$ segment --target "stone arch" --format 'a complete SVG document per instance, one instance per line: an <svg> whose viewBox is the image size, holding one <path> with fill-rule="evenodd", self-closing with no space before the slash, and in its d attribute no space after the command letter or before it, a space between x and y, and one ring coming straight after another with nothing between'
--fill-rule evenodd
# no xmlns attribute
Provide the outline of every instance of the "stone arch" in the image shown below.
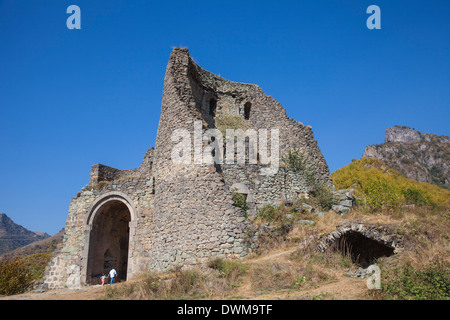
<svg viewBox="0 0 450 320"><path fill-rule="evenodd" d="M403 246L402 242L398 236L393 235L385 228L354 222L344 221L338 226L336 230L321 238L316 248L323 253L327 250L336 250L349 255L353 262L365 268L374 263L378 258L390 256L402 250Z"/></svg>
<svg viewBox="0 0 450 320"><path fill-rule="evenodd" d="M132 199L125 194L120 192L110 192L103 195L92 204L85 219L85 244L83 250L81 267L81 283L97 283L97 278L101 273L108 272L112 266L118 271L118 279L127 280L131 278L133 274L133 262L130 258L133 256L134 240L134 236L137 223L137 212L136 207Z"/></svg>
<svg viewBox="0 0 450 320"><path fill-rule="evenodd" d="M95 200L88 210L88 214L85 220L85 225L91 225L94 217L98 213L99 209L109 201L116 200L122 202L127 206L130 211L131 217L131 221L137 221L137 211L133 201L129 196L121 192L113 191L107 193L103 195L99 198Z"/></svg>
<svg viewBox="0 0 450 320"><path fill-rule="evenodd" d="M249 190L248 188L245 184L241 183L234 183L230 188L231 191L242 194L247 195L251 192Z"/></svg>

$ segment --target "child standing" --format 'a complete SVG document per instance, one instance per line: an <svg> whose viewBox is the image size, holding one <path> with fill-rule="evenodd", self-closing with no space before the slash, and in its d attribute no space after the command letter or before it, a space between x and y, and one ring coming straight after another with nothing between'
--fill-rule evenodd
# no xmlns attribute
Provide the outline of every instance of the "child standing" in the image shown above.
<svg viewBox="0 0 450 320"><path fill-rule="evenodd" d="M102 286L104 286L106 278L106 275L104 274L102 274L101 278L101 282Z"/></svg>

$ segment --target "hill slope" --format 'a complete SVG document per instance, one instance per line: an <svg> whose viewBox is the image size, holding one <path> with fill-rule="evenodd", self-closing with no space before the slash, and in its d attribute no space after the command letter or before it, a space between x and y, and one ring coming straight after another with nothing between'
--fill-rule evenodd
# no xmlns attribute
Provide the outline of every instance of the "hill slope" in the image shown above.
<svg viewBox="0 0 450 320"><path fill-rule="evenodd" d="M14 250L20 247L22 247L36 241L42 240L49 237L49 235L45 233L35 232L29 230L15 223L4 213L0 213L0 255Z"/></svg>
<svg viewBox="0 0 450 320"><path fill-rule="evenodd" d="M365 198L369 201L373 197L378 196L380 201L385 201L385 206L392 206L406 204L429 205L436 207L446 207L450 206L450 191L429 183L416 181L407 177L403 174L387 165L383 162L376 159L370 159L364 158L361 160L357 160L331 174L334 183L337 189L341 189L354 188L358 197ZM376 206L376 208L383 207L382 203Z"/></svg>

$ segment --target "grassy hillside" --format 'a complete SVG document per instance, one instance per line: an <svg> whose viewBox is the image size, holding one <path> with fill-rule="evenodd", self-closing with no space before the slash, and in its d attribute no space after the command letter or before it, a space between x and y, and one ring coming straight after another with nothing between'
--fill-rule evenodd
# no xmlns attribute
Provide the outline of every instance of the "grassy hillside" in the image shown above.
<svg viewBox="0 0 450 320"><path fill-rule="evenodd" d="M259 247L242 260L211 259L207 264L187 269L179 267L164 273L144 273L131 280L110 286L92 286L73 291L70 296L66 291L56 292L52 295L30 293L24 294L24 299L177 299L311 299L315 300L330 299L388 299L450 300L450 262L448 253L450 234L450 191L433 185L414 181L376 160L363 159L355 161L332 174L337 189L354 188L362 204L343 216L322 207L323 215L306 210L298 210L304 202L315 206L321 195L311 193L309 199L299 199L291 205L269 206L260 210L255 218L247 218L249 223L257 227L271 227L273 231L259 238ZM405 248L394 255L378 258L376 262L381 270L381 290L371 290L367 288L367 278L357 278L361 266L353 258L351 245L344 250L335 249L324 252L317 251L315 244L304 246L304 239L318 239L333 232L343 220L382 226L401 238ZM55 245L41 245L40 254L23 257L25 268L37 278ZM37 253L36 248L26 253ZM307 221L312 223L297 223Z"/></svg>
<svg viewBox="0 0 450 320"><path fill-rule="evenodd" d="M357 195L361 201L374 209L379 209L385 207L394 207L406 204L425 205L435 208L446 208L450 207L450 190L444 189L428 183L420 182L407 178L406 176L391 168L379 160L365 158L357 160L331 174L334 183L337 189L341 189L354 188Z"/></svg>
<svg viewBox="0 0 450 320"><path fill-rule="evenodd" d="M0 261L8 257L12 258L13 257L19 259L27 272L31 273L31 277L35 280L38 281L42 279L45 269L54 251L62 244L63 234L63 229L60 232L50 237L43 240L37 241L0 256Z"/></svg>

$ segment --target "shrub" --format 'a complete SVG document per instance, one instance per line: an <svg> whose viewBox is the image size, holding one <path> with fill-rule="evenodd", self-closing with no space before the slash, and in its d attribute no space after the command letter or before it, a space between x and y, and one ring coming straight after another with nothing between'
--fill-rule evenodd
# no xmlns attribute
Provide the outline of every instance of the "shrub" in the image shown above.
<svg viewBox="0 0 450 320"><path fill-rule="evenodd" d="M426 265L417 269L408 264L397 267L387 272L382 272L383 277L382 282L382 296L389 298L407 300L450 300L450 274L449 263L441 260L436 260Z"/></svg>
<svg viewBox="0 0 450 320"><path fill-rule="evenodd" d="M337 203L337 199L334 194L331 188L325 184L322 183L315 186L310 192L310 196L312 196L312 200L316 203L324 210L329 210Z"/></svg>
<svg viewBox="0 0 450 320"><path fill-rule="evenodd" d="M433 204L427 198L423 191L420 190L412 187L408 188L402 192L406 202L408 204L422 205Z"/></svg>
<svg viewBox="0 0 450 320"><path fill-rule="evenodd" d="M176 277L171 283L169 292L171 296L179 297L190 296L197 294L200 290L199 289L202 282L202 275L196 270L187 270L178 272Z"/></svg>
<svg viewBox="0 0 450 320"><path fill-rule="evenodd" d="M21 261L27 273L30 273L30 275L33 279L33 281L39 280L43 278L46 267L51 258L52 254L50 253L36 253L25 257L21 259Z"/></svg>
<svg viewBox="0 0 450 320"><path fill-rule="evenodd" d="M248 212L249 207L246 201L247 199L246 195L238 193L232 192L233 198L234 206L241 208L245 215L247 215L247 210Z"/></svg>
<svg viewBox="0 0 450 320"><path fill-rule="evenodd" d="M303 173L305 177L308 186L314 185L317 181L316 173L317 169L317 164L310 159L310 155L305 151L297 148L293 148L288 150L286 154L282 156L281 160L290 168L294 171L299 173Z"/></svg>
<svg viewBox="0 0 450 320"><path fill-rule="evenodd" d="M220 258L216 258L208 261L208 267L219 271L220 275L224 278L229 279L235 279L240 276L245 274L247 270L247 266L240 261L236 260L225 260Z"/></svg>
<svg viewBox="0 0 450 320"><path fill-rule="evenodd" d="M281 222L279 221L283 219L283 212L278 207L269 204L269 205L264 206L261 210L259 210L257 214L257 218L267 222Z"/></svg>
<svg viewBox="0 0 450 320"><path fill-rule="evenodd" d="M400 205L400 199L401 195L395 186L391 185L387 183L386 179L381 179L379 180L374 180L369 182L365 189L367 204L371 209L375 210L385 208L392 208L396 207Z"/></svg>
<svg viewBox="0 0 450 320"><path fill-rule="evenodd" d="M29 273L26 272L26 269L22 262L17 258L11 258L7 257L0 261L0 294L5 295L12 295L22 293L26 291L30 286L32 282L32 278Z"/></svg>
<svg viewBox="0 0 450 320"><path fill-rule="evenodd" d="M175 268L167 273L155 274L157 273L144 273L137 276L136 281L126 282L113 286L105 286L105 299L129 299L133 300L152 299L162 300L171 299L195 299L209 297L213 295L222 295L229 292L233 287L237 286L237 282L240 278L247 270L247 266L240 261L236 260L228 260L218 258L208 261L208 267L212 269L194 268L186 270L181 270L181 266Z"/></svg>
<svg viewBox="0 0 450 320"><path fill-rule="evenodd" d="M292 210L292 208L281 205L271 205L269 204L260 209L257 213L255 221L259 221L265 223L269 223L273 226L281 230L289 229L291 225L292 225L296 218L299 218L299 213Z"/></svg>

